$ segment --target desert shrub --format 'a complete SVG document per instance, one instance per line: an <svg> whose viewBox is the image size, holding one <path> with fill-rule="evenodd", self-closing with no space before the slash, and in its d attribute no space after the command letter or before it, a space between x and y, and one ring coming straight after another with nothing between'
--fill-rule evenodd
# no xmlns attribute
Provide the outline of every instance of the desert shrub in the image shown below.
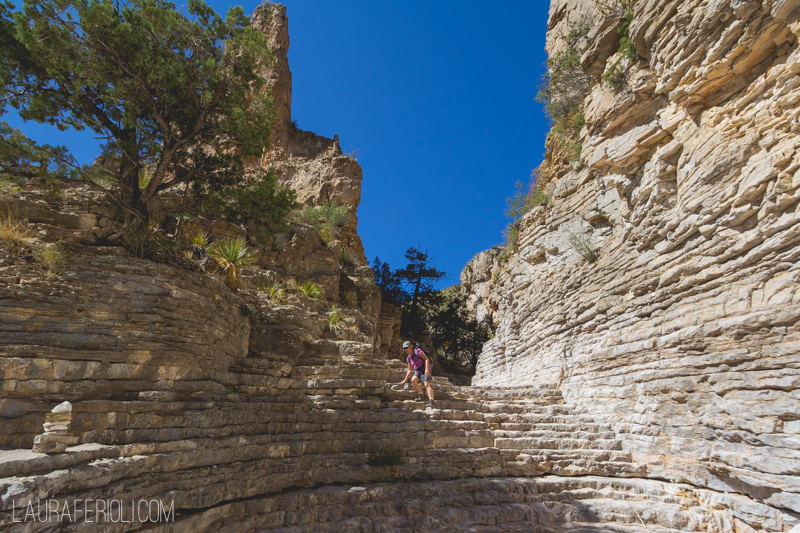
<svg viewBox="0 0 800 533"><path fill-rule="evenodd" d="M539 206L550 206L552 202L551 197L544 192L541 188L537 187L535 179L533 180L527 190L521 181L517 181L515 185L516 190L514 194L506 199L507 206L506 215L510 220L517 220L533 208Z"/></svg>
<svg viewBox="0 0 800 533"><path fill-rule="evenodd" d="M226 285L233 290L238 290L241 283L239 268L247 265L251 263L255 260L255 254L247 245L243 238L228 239L217 242L208 249L208 254L217 261L223 271Z"/></svg>
<svg viewBox="0 0 800 533"><path fill-rule="evenodd" d="M350 329L355 320L354 318L350 316L340 307L336 305L333 305L329 313L329 329L338 334Z"/></svg>
<svg viewBox="0 0 800 533"><path fill-rule="evenodd" d="M394 449L372 457L368 460L368 465L373 466L396 466L402 464L402 451Z"/></svg>
<svg viewBox="0 0 800 533"><path fill-rule="evenodd" d="M27 218L18 216L18 213L10 211L0 212L0 239L8 244L12 252L20 252L26 248L33 236L32 232L29 228Z"/></svg>
<svg viewBox="0 0 800 533"><path fill-rule="evenodd" d="M355 255L352 251L347 248L343 246L341 249L339 257L339 261L341 265L356 265L356 259Z"/></svg>
<svg viewBox="0 0 800 533"><path fill-rule="evenodd" d="M345 153L344 155L349 158L357 162L360 155L360 150L359 148L355 148L351 146L351 147L350 151Z"/></svg>
<svg viewBox="0 0 800 533"><path fill-rule="evenodd" d="M315 227L319 232L323 244L327 244L338 237L342 228L347 222L347 217L348 205L332 205L326 206L307 206L301 210L293 212L293 216L298 222Z"/></svg>
<svg viewBox="0 0 800 533"><path fill-rule="evenodd" d="M53 245L51 246L41 246L34 249L34 258L39 262L45 265L47 278L50 279L59 275L65 270L65 255L57 245Z"/></svg>
<svg viewBox="0 0 800 533"><path fill-rule="evenodd" d="M519 236L519 229L516 223L510 223L506 228L503 233L504 241L503 247L508 251L516 251L516 248Z"/></svg>
<svg viewBox="0 0 800 533"><path fill-rule="evenodd" d="M549 153L548 161L564 159L568 162L580 160L581 147L579 141L580 132L585 123L583 103L594 84L594 79L583 71L580 62L579 42L588 34L591 27L588 21L583 21L570 27L562 37L566 46L547 60L548 69L541 79L536 101L545 105L545 111L552 123L552 127L545 145ZM547 184L540 182L542 186Z"/></svg>
<svg viewBox="0 0 800 533"><path fill-rule="evenodd" d="M615 2L607 4L600 4L601 11L607 16L617 13L623 13L623 20L617 31L620 36L619 47L617 52L619 56L615 62L606 72L603 77L603 81L609 86L619 91L626 79L625 70L623 61L627 59L631 61L637 61L639 57L637 52L630 37L630 26L634 18L633 7L636 0L616 0Z"/></svg>
<svg viewBox="0 0 800 533"><path fill-rule="evenodd" d="M200 184L195 184L191 190L193 198L201 210L224 218L232 222L246 226L249 232L260 244L267 245L271 242L274 235L288 231L289 227L286 221L287 214L297 206L295 192L278 184L275 173L271 171L245 186L232 185L213 188Z"/></svg>
<svg viewBox="0 0 800 533"><path fill-rule="evenodd" d="M356 304L356 300L353 294L349 292L346 292L341 295L341 301L344 306L349 308L353 308Z"/></svg>
<svg viewBox="0 0 800 533"><path fill-rule="evenodd" d="M587 262L592 263L596 261L598 256L597 251L588 237L574 233L570 233L569 238L569 243Z"/></svg>
<svg viewBox="0 0 800 533"><path fill-rule="evenodd" d="M314 282L309 280L298 286L298 290L302 295L307 297L313 300L319 300L322 296L322 290L320 286Z"/></svg>

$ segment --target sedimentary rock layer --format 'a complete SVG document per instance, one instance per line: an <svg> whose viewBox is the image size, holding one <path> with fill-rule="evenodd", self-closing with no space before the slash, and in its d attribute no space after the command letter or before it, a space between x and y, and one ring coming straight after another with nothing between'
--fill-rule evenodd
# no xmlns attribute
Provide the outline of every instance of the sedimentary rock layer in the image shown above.
<svg viewBox="0 0 800 533"><path fill-rule="evenodd" d="M551 53L565 47L564 35L588 19L595 28L579 44L583 64L603 63L594 73L597 82L584 102L585 124L580 136L583 151L571 170L548 185L552 205L533 208L523 219L516 251L505 264L481 256L464 272L464 284L476 287L471 301L498 323L497 336L483 349L474 385L516 385L547 383L558 385L569 402L585 407L613 426L624 447L655 476L748 496L789 513L800 513L800 204L800 48L800 1L728 2L698 0L636 1L628 34L640 58L634 62L615 54L621 35L604 29L610 17L621 17L590 2L553 0L547 46ZM617 64L624 70L620 86L612 87L604 75ZM590 39L605 39L605 51Z"/></svg>

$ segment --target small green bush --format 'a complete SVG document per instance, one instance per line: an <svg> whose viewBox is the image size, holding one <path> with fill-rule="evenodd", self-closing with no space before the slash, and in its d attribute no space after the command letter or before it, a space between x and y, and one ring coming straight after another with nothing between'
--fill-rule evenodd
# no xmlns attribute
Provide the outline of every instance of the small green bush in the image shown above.
<svg viewBox="0 0 800 533"><path fill-rule="evenodd" d="M352 265L356 264L356 260L355 256L353 252L347 248L343 246L340 252L339 261L341 265Z"/></svg>
<svg viewBox="0 0 800 533"><path fill-rule="evenodd" d="M589 238L574 233L570 233L569 238L569 243L587 262L592 263L596 261L598 257L597 251L595 249Z"/></svg>
<svg viewBox="0 0 800 533"><path fill-rule="evenodd" d="M301 210L294 213L294 217L298 222L320 228L324 226L339 228L343 227L347 221L347 205L330 205L326 206L307 206Z"/></svg>
<svg viewBox="0 0 800 533"><path fill-rule="evenodd" d="M341 295L341 300L342 304L346 307L351 308L355 307L356 303L353 293L346 292Z"/></svg>
<svg viewBox="0 0 800 533"><path fill-rule="evenodd" d="M516 223L512 223L507 226L503 233L504 239L504 248L508 251L516 251L516 247L519 236L519 229Z"/></svg>
<svg viewBox="0 0 800 533"><path fill-rule="evenodd" d="M322 290L320 286L312 281L309 280L298 286L298 290L302 295L307 297L313 300L319 300L322 296Z"/></svg>
<svg viewBox="0 0 800 533"><path fill-rule="evenodd" d="M638 60L639 56L630 37L630 26L634 18L633 7L635 0L617 0L613 5L606 7L607 11L607 15L620 11L624 12L623 17L623 21L617 31L620 36L620 40L618 52L620 56L614 64L604 74L603 81L608 85L616 90L621 88L626 78L623 64L623 60L627 59L633 62Z"/></svg>
<svg viewBox="0 0 800 533"><path fill-rule="evenodd" d="M61 274L65 268L65 255L56 244L52 246L41 246L34 249L34 258L39 262L43 263L46 267L46 275L48 279L50 279Z"/></svg>
<svg viewBox="0 0 800 533"><path fill-rule="evenodd" d="M273 170L265 173L259 173L245 186L221 186L213 188L205 184L193 184L190 191L199 209L223 217L232 222L245 225L252 236L262 245L268 245L275 234L283 233L290 230L285 218L297 205L295 192L279 184Z"/></svg>

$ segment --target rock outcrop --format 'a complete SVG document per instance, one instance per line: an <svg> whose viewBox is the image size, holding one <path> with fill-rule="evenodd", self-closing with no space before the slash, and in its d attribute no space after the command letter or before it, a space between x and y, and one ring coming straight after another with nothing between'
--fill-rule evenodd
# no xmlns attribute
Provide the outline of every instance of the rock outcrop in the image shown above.
<svg viewBox="0 0 800 533"><path fill-rule="evenodd" d="M357 232L357 220L356 211L360 203L363 173L355 154L344 155L339 145L338 136L330 139L299 129L291 114L292 77L288 62L289 36L286 9L283 5L265 3L258 7L253 14L253 25L267 34L274 57L274 63L265 68L265 76L268 81L266 88L273 98L275 117L272 126L271 148L264 155L259 164L265 169L273 169L282 183L297 192L299 202L303 205L321 206L334 204L348 206L348 222L342 231L342 243L352 251L362 264L366 264L364 249Z"/></svg>
<svg viewBox="0 0 800 533"><path fill-rule="evenodd" d="M785 188L794 156L772 152L793 140L796 122L784 123L767 95L718 115L683 115L679 104L657 107L659 129L636 129L644 108L632 88L614 95L597 88L587 103L584 153L606 155L551 182L553 206L535 208L523 220L518 251L508 257L487 251L462 276L475 309L499 325L481 358L475 386L459 387L437 376L435 406L426 408L402 379L406 366L383 352L396 344L398 309L382 305L367 266L340 262L337 248L357 248L355 238L325 246L314 228L298 224L268 247L253 245L258 260L244 269L238 293L201 268L203 250L156 261L136 257L110 241L115 213L99 197L78 187L55 199L30 190L4 198L0 208L28 215L26 246L58 242L66 256L62 271L47 274L31 255L0 241L0 529L7 531L329 531L634 532L786 532L797 525L798 344L797 317L797 184ZM276 167L284 182L308 187L307 204L319 205L361 180L334 141L275 127L272 150L262 162ZM278 61L273 67L277 120L290 118L285 9L271 4L258 9L254 20L271 35ZM656 26L681 19L681 32L695 27L661 3L639 10L631 26L636 47L649 46L650 55L628 69L630 84L661 51L651 40L667 34ZM718 21L734 12L737 39L762 39L746 22L797 24L785 2L713 12L723 4L699 3ZM743 135L755 124L770 132L728 165L727 121L740 116ZM769 175L760 204L748 193L749 216L737 210L742 171L757 171ZM50 412L51 429L78 443L45 455L30 450ZM557 29L589 3L554 1L549 46L558 46ZM763 57L765 81L794 65L795 48ZM247 235L236 225L201 219L193 222L216 237ZM759 86L777 99L794 93L758 79L717 106L724 106ZM664 74L652 66L647 102L688 92L654 93ZM597 262L587 263L569 242L586 242L599 249ZM52 407L67 401L72 405L70 424L52 418ZM626 171L605 172L627 145ZM305 281L316 281L322 294L309 296L296 289ZM698 19L694 40L720 28ZM637 146L614 143L618 136L645 135ZM592 57L604 57L603 47L585 40ZM317 169L318 191L301 165ZM691 13L689 2L674 1L678 13ZM613 24L598 19L605 40ZM600 96L616 111L600 113ZM661 62L669 72L678 71L666 56ZM724 169L705 175L698 168Z"/></svg>
<svg viewBox="0 0 800 533"><path fill-rule="evenodd" d="M548 50L552 53L566 46L564 37L578 22L593 21L593 27L579 45L582 64L598 81L584 101L585 124L580 135L581 161L546 185L553 205L535 207L522 218L517 251L502 265L479 255L464 273L465 281L474 283L473 306L493 310L498 332L481 354L474 385L517 386L548 383L559 387L566 400L608 423L636 463L646 466L646 475L753 498L790 517L800 513L800 358L800 230L800 109L800 48L800 2L790 0L741 2L640 0L635 2L628 35L640 59L631 61L618 52L622 16L599 9L599 2L553 0L550 12ZM617 87L612 87L606 74L616 67Z"/></svg>

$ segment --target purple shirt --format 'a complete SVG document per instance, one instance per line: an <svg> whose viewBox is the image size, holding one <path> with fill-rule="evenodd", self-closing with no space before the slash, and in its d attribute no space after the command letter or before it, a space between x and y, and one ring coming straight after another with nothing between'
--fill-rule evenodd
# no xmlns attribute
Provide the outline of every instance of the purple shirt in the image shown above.
<svg viewBox="0 0 800 533"><path fill-rule="evenodd" d="M416 371L424 371L425 367L425 360L421 356L422 350L415 350L414 355L408 355L407 360L412 366Z"/></svg>

